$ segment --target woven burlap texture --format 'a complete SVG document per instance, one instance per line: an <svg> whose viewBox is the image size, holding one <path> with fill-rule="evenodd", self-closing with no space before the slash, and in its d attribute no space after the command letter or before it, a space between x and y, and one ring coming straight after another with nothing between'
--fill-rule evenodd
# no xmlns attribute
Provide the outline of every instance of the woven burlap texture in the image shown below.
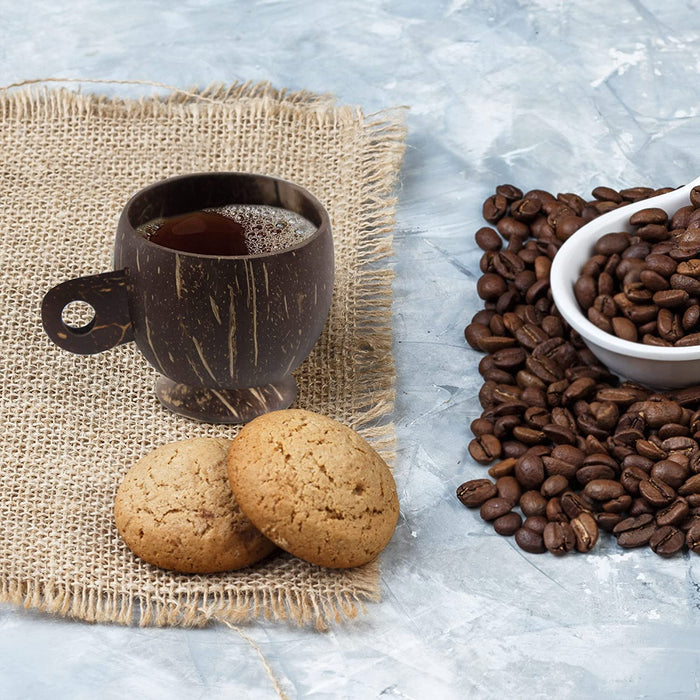
<svg viewBox="0 0 700 700"><path fill-rule="evenodd" d="M394 368L391 352L391 273L386 259L391 253L395 203L392 193L404 148L404 131L400 109L366 117L360 109L337 105L330 97L280 91L265 85L242 84L138 99L119 99L59 89L0 90L0 309L0 410L4 424L0 439L0 599L32 608L86 620L148 625L201 625L211 620L239 622L260 617L323 626L352 617L378 595L378 564L347 571L324 570L282 553L253 568L221 575L194 576L162 571L137 559L118 537L112 514L113 497L124 473L136 460L162 443L197 436L235 437L237 427L201 424L169 413L158 404L153 392L156 375L132 343L95 356L75 356L52 345L40 326L40 303L47 289L65 279L108 271L118 216L129 197L141 187L168 176L199 171L248 171L278 176L304 185L327 206L333 227L336 261L335 295L326 328L313 353L297 372L299 388L296 406L321 412L360 430L390 461L393 441Z"/></svg>

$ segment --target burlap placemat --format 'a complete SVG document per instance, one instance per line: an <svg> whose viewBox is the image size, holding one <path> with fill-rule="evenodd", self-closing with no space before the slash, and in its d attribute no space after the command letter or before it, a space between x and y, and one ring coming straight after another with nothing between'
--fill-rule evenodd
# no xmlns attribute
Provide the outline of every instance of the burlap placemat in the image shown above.
<svg viewBox="0 0 700 700"><path fill-rule="evenodd" d="M330 212L336 252L336 287L330 316L321 341L297 373L299 393L296 405L328 414L361 431L390 460L392 443L393 369L390 322L391 274L384 259L390 254L395 200L391 196L403 152L404 130L400 114L393 111L367 118L359 109L338 106L328 97L272 90L268 85L244 85L126 101L44 87L0 92L0 345L3 354L0 379L0 599L83 620L154 625L198 625L214 618L234 622L262 616L323 626L353 615L378 594L378 565L333 572L281 554L256 567L223 575L195 576L165 572L135 559L119 538L112 517L113 498L122 475L135 460L164 442L195 436L234 436L237 428L200 424L174 415L161 408L152 392L156 375L132 343L97 356L76 356L55 348L42 331L39 312L42 295L59 280L111 270L110 256L117 219L129 196L144 185L174 174L214 170L258 172L296 181L314 193Z"/></svg>

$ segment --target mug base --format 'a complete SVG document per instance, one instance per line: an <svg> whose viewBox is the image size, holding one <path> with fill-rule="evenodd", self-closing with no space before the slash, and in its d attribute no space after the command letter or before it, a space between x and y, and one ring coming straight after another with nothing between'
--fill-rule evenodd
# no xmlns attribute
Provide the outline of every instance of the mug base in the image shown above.
<svg viewBox="0 0 700 700"><path fill-rule="evenodd" d="M156 382L155 393L162 405L176 414L207 423L234 424L246 423L260 415L273 411L288 408L296 398L297 388L294 377L288 376L278 382L256 387L237 389L215 389L190 386L173 381L161 375Z"/></svg>

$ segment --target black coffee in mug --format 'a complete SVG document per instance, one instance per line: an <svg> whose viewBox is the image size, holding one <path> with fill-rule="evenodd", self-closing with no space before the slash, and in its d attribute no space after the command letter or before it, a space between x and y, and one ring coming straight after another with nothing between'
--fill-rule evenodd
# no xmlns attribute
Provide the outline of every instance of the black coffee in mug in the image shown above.
<svg viewBox="0 0 700 700"><path fill-rule="evenodd" d="M79 354L94 354L133 340L148 362L157 370L156 395L165 407L183 416L214 423L244 423L266 412L290 407L296 396L295 370L307 358L322 331L332 300L334 272L333 241L329 217L319 200L299 185L272 177L247 173L195 173L166 179L144 188L128 201L119 220L114 245L114 271L64 281L47 292L42 303L42 320L48 336L61 348ZM91 321L77 327L65 323L63 310L77 300L89 304L95 313Z"/></svg>
<svg viewBox="0 0 700 700"><path fill-rule="evenodd" d="M190 212L171 217L152 220L140 226L136 231L148 240L161 246L188 253L223 256L242 256L273 253L299 244L315 232L316 226L298 213L268 205L232 204L226 206Z"/></svg>

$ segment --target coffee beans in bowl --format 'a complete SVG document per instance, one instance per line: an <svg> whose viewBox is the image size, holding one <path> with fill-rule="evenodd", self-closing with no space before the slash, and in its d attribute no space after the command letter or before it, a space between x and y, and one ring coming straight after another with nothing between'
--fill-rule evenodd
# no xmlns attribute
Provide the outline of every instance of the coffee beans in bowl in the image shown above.
<svg viewBox="0 0 700 700"><path fill-rule="evenodd" d="M550 552L558 556L593 550L602 533L610 533L622 548L646 547L664 558L689 549L700 552L700 385L660 392L636 381L622 380L587 345L581 334L555 304L551 274L569 244L584 227L613 211L633 220L629 228L605 239L600 247L578 257L581 266L570 279L570 297L580 317L606 338L646 352L689 352L694 346L656 346L643 342L646 321L610 313L609 299L627 292L615 289L626 266L642 268L638 260L665 279L688 272L674 257L653 247L674 237L674 213L666 220L645 199L659 194L654 203L677 190L595 188L590 199L569 192L555 195L540 189L525 192L512 185L503 185L484 203L484 216L490 224L475 233L482 253L477 291L484 304L464 330L467 344L484 354L478 366L484 381L478 396L483 412L470 423L474 437L467 448L474 461L488 471L458 486L457 497L466 507L474 509L502 536L513 536L517 546L530 553ZM612 333L597 327L584 316L574 295L574 284L587 260L598 255L600 267L582 287L590 306L611 320ZM623 336L633 332L617 318L628 320L637 328L637 342ZM667 256L676 268L662 267L652 255ZM670 235L662 241L662 230L647 227L663 227ZM654 286L655 276L645 273L644 278Z"/></svg>
<svg viewBox="0 0 700 700"><path fill-rule="evenodd" d="M700 382L700 208L700 186L695 182L685 187L667 192L648 201L640 200L612 210L581 228L565 242L559 257L553 261L550 279L554 302L562 316L582 337L587 346L609 369L621 376L660 389L679 388Z"/></svg>

